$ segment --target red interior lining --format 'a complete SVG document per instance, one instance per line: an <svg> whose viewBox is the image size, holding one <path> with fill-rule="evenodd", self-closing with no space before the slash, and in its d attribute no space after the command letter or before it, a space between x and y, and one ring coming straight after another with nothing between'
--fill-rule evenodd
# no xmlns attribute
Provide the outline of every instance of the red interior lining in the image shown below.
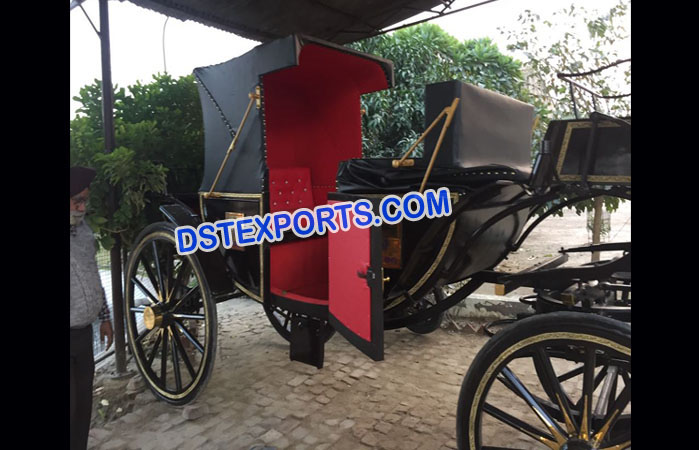
<svg viewBox="0 0 699 450"><path fill-rule="evenodd" d="M287 211L292 212L300 207L312 209L315 205L311 185L310 172L308 168L302 167L292 167L290 168L279 168L269 169L269 187L270 193L269 204L270 212Z"/></svg>
<svg viewBox="0 0 699 450"><path fill-rule="evenodd" d="M335 180L338 164L342 160L361 157L361 131L360 94L388 88L384 72L377 63L351 54L314 44L308 44L301 50L298 66L264 75L264 82L267 159L270 181L289 168L305 168L309 171L313 205L306 206L310 199L303 197L294 197L290 192L279 194L284 203L276 206L270 194L270 209L293 211L299 207L291 208L292 200L308 208L327 203L327 192L335 192ZM272 245L270 249L270 281L272 290L304 292L312 303L318 300L327 301L328 270L327 237Z"/></svg>

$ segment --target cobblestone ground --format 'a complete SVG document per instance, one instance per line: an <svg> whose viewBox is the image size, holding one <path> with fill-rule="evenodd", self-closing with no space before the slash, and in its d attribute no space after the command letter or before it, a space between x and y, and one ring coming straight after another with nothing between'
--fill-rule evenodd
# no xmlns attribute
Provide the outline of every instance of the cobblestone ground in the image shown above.
<svg viewBox="0 0 699 450"><path fill-rule="evenodd" d="M460 386L472 360L487 340L485 335L440 329L429 335L417 335L405 329L385 333L385 361L374 363L337 334L325 346L325 366L320 370L288 359L288 342L278 335L267 319L260 304L249 299L237 299L218 304L218 349L211 380L196 401L185 407L175 407L155 399L148 389L127 379L113 380L108 374L113 367L108 365L98 370L95 391L94 423L88 447L101 450L136 449L247 449L259 445L282 449L455 449L456 408ZM484 434L497 438L491 445L511 444L521 448L534 448L533 443L488 419L483 422ZM493 403L532 424L538 423L524 403L501 394L502 390L493 392ZM530 244L509 260L510 269L518 270L547 255L536 247L540 240L533 236ZM519 367L515 372L536 395L538 385L533 367ZM630 230L630 207L627 203L612 230L621 230L620 238ZM554 229L566 236L560 221L553 219L549 228L540 231L551 241ZM585 220L568 213L566 223ZM570 368L556 367L558 373ZM136 372L132 361L128 367ZM110 405L100 405L105 399Z"/></svg>
<svg viewBox="0 0 699 450"><path fill-rule="evenodd" d="M247 449L259 443L279 448L310 449L361 449L365 448L406 449L428 449L455 448L455 415L460 385L472 359L487 340L486 336L451 332L441 329L429 335L417 335L405 329L385 333L385 361L375 363L337 334L326 344L324 368L320 370L288 359L288 343L275 332L258 303L248 299L238 299L218 304L219 327L218 348L214 371L208 385L193 404L201 405L209 412L194 420L185 419L182 409L157 400L146 387L135 396L133 410L115 420L92 429L89 444L90 449ZM127 380L115 380L102 376L95 385L118 384L126 385Z"/></svg>

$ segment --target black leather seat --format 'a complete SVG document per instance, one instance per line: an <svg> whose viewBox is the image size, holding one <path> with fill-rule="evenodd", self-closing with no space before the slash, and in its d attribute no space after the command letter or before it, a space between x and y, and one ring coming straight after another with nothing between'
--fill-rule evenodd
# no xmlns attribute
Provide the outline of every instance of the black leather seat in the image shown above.
<svg viewBox="0 0 699 450"><path fill-rule="evenodd" d="M415 191L419 189L427 167L428 161L421 159L416 159L413 167L392 168L392 158L380 158L376 159L354 159L340 162L336 179L338 192L351 193L387 193ZM426 189L437 189L441 187L447 187L451 190L461 190L478 187L483 184L499 180L506 180L527 182L529 175L513 168L501 165L492 164L483 166L463 168L459 167L434 167L427 181Z"/></svg>

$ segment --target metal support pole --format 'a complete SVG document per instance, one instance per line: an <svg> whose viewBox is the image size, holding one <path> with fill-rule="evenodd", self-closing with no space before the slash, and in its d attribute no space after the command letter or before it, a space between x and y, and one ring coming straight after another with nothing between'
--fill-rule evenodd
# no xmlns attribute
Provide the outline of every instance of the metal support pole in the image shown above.
<svg viewBox="0 0 699 450"><path fill-rule="evenodd" d="M108 16L108 0L99 0L101 57L102 67L102 110L104 133L105 153L110 153L115 149L113 110L113 91L111 75L109 21ZM127 375L126 368L124 321L122 290L121 254L120 250L121 244L119 235L114 233L114 244L110 252L110 262L112 289L113 323L116 366L116 377ZM115 187L110 184L109 199L109 215L111 219L116 208L116 196Z"/></svg>

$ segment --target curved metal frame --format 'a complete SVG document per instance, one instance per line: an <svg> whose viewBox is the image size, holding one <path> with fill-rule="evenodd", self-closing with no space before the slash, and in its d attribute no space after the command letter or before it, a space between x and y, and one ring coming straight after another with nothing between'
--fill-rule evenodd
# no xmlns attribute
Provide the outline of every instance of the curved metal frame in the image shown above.
<svg viewBox="0 0 699 450"><path fill-rule="evenodd" d="M466 247L498 222L510 216L523 209L536 205L529 213L528 220L547 203L559 197L568 187L575 192L577 187L561 184L553 187L549 192L531 197L517 202L510 207L493 216L472 233L463 245ZM472 293L486 280L476 272L466 285L449 296L445 297L442 301L409 317L385 320L385 329L391 329L404 327L432 317L452 307ZM599 196L612 196L631 200L630 188L604 190L597 188L586 189L584 193L559 204L548 210L526 229L515 243L510 246L510 251L516 251L532 231L544 220L556 212L566 207L585 200ZM475 205L465 204L459 212L471 210ZM428 286L431 290L433 286L427 281L422 287ZM489 205L477 204L478 209ZM453 221L457 215L453 214Z"/></svg>

